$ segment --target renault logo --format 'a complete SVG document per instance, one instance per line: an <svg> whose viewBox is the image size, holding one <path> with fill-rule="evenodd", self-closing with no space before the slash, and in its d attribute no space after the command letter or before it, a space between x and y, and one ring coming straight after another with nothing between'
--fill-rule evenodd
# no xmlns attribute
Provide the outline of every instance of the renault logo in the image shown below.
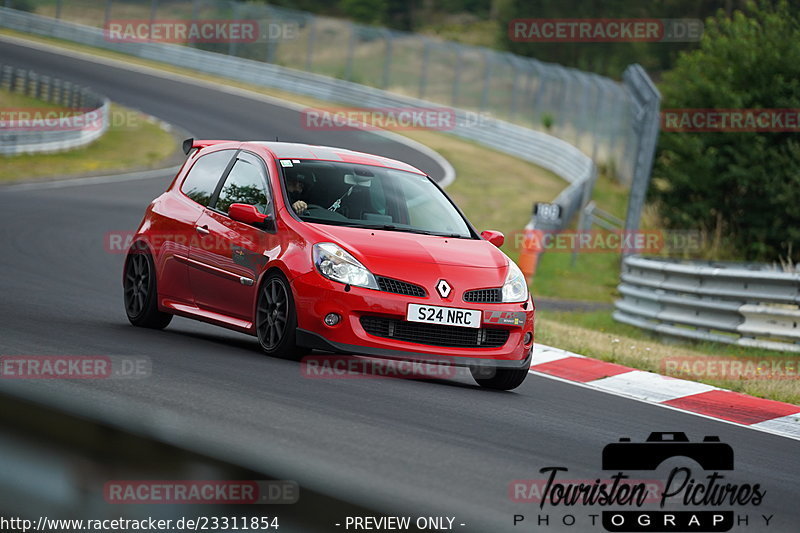
<svg viewBox="0 0 800 533"><path fill-rule="evenodd" d="M451 293L452 289L448 282L443 279L437 283L436 288L438 292L442 298L447 298L450 293Z"/></svg>

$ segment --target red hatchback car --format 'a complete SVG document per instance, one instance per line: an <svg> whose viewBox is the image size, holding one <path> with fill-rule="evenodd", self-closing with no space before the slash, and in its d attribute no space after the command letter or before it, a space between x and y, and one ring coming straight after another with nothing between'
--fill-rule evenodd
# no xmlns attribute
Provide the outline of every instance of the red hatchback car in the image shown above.
<svg viewBox="0 0 800 533"><path fill-rule="evenodd" d="M420 170L398 161L344 149L277 142L198 141L188 139L183 146L189 157L167 190L149 205L126 258L123 277L125 310L132 325L154 328L166 328L173 315L188 317L257 336L264 353L294 359L312 349L366 356L466 366L481 386L506 390L519 386L527 375L533 343L534 306L519 268L497 247L503 244L503 234L487 230L479 235L440 187Z"/></svg>

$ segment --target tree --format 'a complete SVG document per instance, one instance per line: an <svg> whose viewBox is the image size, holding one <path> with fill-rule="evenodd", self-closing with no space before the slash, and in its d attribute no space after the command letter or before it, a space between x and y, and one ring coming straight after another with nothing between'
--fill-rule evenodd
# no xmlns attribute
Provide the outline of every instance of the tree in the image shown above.
<svg viewBox="0 0 800 533"><path fill-rule="evenodd" d="M797 132L754 132L662 133L650 196L656 203L663 221L669 228L698 228L711 234L721 233L732 246L735 256L748 260L774 260L790 256L796 263L800 256L800 145ZM700 49L682 55L673 70L665 74L662 87L664 109L800 109L800 18L784 1L773 7L764 2L758 5L749 2L745 12L736 11L731 18L721 13L708 21Z"/></svg>

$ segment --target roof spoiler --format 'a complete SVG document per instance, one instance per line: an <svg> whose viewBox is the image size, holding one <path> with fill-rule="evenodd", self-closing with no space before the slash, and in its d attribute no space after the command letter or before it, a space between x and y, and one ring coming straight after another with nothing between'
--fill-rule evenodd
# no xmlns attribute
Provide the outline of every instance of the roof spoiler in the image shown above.
<svg viewBox="0 0 800 533"><path fill-rule="evenodd" d="M193 138L188 138L183 141L182 146L183 152L187 155L194 149L199 149L216 144L228 142L232 142L227 140L196 140Z"/></svg>

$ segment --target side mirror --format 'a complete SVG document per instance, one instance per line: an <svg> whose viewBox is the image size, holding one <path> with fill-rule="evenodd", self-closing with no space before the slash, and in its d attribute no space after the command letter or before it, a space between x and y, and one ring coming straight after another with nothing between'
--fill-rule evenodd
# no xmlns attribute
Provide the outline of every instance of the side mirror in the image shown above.
<svg viewBox="0 0 800 533"><path fill-rule="evenodd" d="M272 222L271 217L260 212L258 210L254 205L235 203L230 206L228 214L230 218L239 222L260 227L265 227Z"/></svg>
<svg viewBox="0 0 800 533"><path fill-rule="evenodd" d="M492 230L486 230L481 233L481 237L488 241L492 244L499 248L504 244L505 239L503 233L498 231Z"/></svg>

